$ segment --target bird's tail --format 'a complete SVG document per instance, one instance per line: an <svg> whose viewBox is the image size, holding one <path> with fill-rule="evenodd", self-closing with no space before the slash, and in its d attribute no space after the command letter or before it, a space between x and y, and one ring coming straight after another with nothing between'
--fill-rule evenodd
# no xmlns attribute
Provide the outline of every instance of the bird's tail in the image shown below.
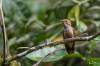
<svg viewBox="0 0 100 66"><path fill-rule="evenodd" d="M74 53L75 49L75 48L74 44L75 45L74 41L73 43L67 44L65 44L65 48L68 53L69 54Z"/></svg>

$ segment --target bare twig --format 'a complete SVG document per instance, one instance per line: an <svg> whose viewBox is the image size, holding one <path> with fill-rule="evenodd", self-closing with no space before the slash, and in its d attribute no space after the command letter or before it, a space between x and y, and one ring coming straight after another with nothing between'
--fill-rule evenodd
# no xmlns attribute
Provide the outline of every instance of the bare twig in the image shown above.
<svg viewBox="0 0 100 66"><path fill-rule="evenodd" d="M31 47L18 47L17 50L23 49L26 50L30 48Z"/></svg>
<svg viewBox="0 0 100 66"><path fill-rule="evenodd" d="M51 42L50 43L46 45L45 43L41 44L37 45L39 46L32 47L23 52L16 55L9 59L9 61L11 61L17 59L26 55L32 52L47 46L52 46L62 44L64 44L64 41L62 40L63 41ZM100 32L97 32L95 35L91 36L84 37L80 37L70 38L66 39L66 42L68 42L71 41L69 42L74 41L89 41L95 38L99 35L100 35Z"/></svg>
<svg viewBox="0 0 100 66"><path fill-rule="evenodd" d="M0 24L2 29L3 37L3 62L4 60L3 65L6 66L5 63L6 65L7 60L6 59L8 55L8 50L7 39L6 30L5 26L3 13L2 6L2 0L0 0L0 16L1 14L0 19Z"/></svg>

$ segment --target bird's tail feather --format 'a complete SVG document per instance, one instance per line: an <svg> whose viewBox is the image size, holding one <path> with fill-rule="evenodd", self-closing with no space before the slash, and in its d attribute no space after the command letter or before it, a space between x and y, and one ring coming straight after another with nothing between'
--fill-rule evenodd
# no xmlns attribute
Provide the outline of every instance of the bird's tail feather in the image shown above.
<svg viewBox="0 0 100 66"><path fill-rule="evenodd" d="M70 46L67 44L65 44L65 48L68 53L69 54L74 53L75 49L74 45L75 45L73 42L72 46Z"/></svg>

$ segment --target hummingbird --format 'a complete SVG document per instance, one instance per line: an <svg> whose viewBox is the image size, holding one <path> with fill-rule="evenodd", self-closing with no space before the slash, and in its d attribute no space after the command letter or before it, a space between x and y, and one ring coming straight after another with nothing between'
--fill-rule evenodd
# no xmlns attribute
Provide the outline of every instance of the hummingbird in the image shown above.
<svg viewBox="0 0 100 66"><path fill-rule="evenodd" d="M75 46L75 42L73 41L74 42L69 42L67 41L66 43L65 39L69 38L73 38L74 36L74 31L72 26L71 25L71 21L68 19L64 19L60 21L64 22L63 23L64 27L63 36L64 41L65 45L64 43L65 47L65 48L68 53L69 54L74 53Z"/></svg>

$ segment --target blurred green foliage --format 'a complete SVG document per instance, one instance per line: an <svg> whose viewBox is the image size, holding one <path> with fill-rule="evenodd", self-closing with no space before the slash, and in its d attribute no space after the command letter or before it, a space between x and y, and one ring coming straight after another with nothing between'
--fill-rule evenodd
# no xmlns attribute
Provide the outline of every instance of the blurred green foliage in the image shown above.
<svg viewBox="0 0 100 66"><path fill-rule="evenodd" d="M29 46L27 47L35 46L47 39L51 41L57 41L62 39L63 25L60 21L62 19L68 18L68 19L72 20L72 25L77 31L76 30L77 35L82 34L80 33L86 32L90 35L92 35L97 32L100 31L100 0L3 0L3 8L5 19L6 26L8 38L8 43L10 50L11 54L14 55L23 51L25 50L19 50L16 48L20 47L24 47ZM100 53L100 45L97 44L100 44L100 37L97 37L95 41L95 38L93 41L87 42L83 42L80 44L84 44L86 45L81 48L77 48L77 52L86 58L89 57L100 57L99 55ZM51 58L46 59L50 61L55 61L50 63L52 64L52 63L56 66L64 66L64 64L69 66L79 66L77 65L77 64L81 64L81 62L76 64L75 60L73 61L68 59L69 58L60 58L65 55L67 54L62 51L61 52L57 51L58 55L54 54L53 59ZM52 46L51 48L41 51L33 52L33 56L32 58L32 54L30 54L20 60L22 66L30 66L35 63L36 59L41 60L38 58L42 58L44 56L40 53L46 52L47 54L47 50L54 50ZM2 44L1 37L0 44L0 49L2 45ZM40 57L34 56L37 54L35 54L36 52L39 56ZM99 60L98 64L100 65L100 61ZM91 62L92 58L91 60L89 60L87 61ZM43 66L45 66L45 63L43 63ZM61 62L62 64L62 65L60 64ZM82 65L78 65L80 66L82 66ZM82 64L84 65L85 63ZM54 48L56 48L55 46ZM66 61L65 59L67 59ZM41 63L40 65L42 65ZM93 66L95 66L94 64ZM60 63L57 63L58 62Z"/></svg>

